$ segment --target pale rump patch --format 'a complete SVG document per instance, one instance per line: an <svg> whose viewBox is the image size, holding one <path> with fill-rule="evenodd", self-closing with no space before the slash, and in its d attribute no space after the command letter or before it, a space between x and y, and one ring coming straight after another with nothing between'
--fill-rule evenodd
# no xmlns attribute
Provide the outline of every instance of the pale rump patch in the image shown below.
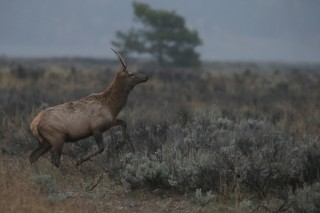
<svg viewBox="0 0 320 213"><path fill-rule="evenodd" d="M42 110L42 112L38 113L32 121L30 125L30 128L33 134L37 139L40 144L41 142L42 144L43 140L39 134L38 129L39 123L40 123L43 112Z"/></svg>

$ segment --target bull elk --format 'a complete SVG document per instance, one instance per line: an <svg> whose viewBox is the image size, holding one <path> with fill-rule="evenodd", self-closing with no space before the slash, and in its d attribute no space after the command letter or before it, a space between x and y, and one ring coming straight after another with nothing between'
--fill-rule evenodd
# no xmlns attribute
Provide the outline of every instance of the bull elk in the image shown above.
<svg viewBox="0 0 320 213"><path fill-rule="evenodd" d="M31 131L36 138L39 146L32 152L29 158L31 164L35 162L41 156L51 149L52 155L51 161L57 168L61 164L60 159L64 143L77 141L88 137L93 136L99 149L77 160L77 166L102 152L105 148L102 134L113 126L121 125L121 135L118 142L118 148L125 143L126 122L117 118L118 114L126 104L127 98L130 92L136 85L147 81L148 77L142 74L128 71L124 58L116 51L112 49L118 57L123 67L117 73L114 79L108 89L99 93L94 93L81 99L48 108L36 115L30 125Z"/></svg>

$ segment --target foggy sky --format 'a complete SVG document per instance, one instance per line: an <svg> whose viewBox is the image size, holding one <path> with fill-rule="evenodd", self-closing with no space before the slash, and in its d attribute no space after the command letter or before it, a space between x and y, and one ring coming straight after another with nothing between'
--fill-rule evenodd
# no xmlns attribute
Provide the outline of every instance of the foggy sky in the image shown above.
<svg viewBox="0 0 320 213"><path fill-rule="evenodd" d="M147 2L154 8L173 10L185 17L187 25L192 29L196 29L203 41L203 45L198 49L203 59L209 60L246 61L275 61L298 62L320 62L320 1L313 0L178 0L145 0L139 2ZM113 53L110 51L111 41L114 37L117 30L126 30L136 24L133 19L132 0L20 0L0 0L0 55L32 57L69 56L113 57Z"/></svg>

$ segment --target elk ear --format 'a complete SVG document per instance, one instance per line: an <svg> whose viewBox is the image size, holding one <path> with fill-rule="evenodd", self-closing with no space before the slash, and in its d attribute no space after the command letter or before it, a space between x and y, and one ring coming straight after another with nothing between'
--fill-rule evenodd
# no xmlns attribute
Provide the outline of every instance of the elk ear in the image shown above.
<svg viewBox="0 0 320 213"><path fill-rule="evenodd" d="M127 66L123 57L123 56L112 48L111 48L116 54L118 57L118 58L122 65L122 68L121 71L122 69L121 73L122 71L125 75L128 71L127 70Z"/></svg>

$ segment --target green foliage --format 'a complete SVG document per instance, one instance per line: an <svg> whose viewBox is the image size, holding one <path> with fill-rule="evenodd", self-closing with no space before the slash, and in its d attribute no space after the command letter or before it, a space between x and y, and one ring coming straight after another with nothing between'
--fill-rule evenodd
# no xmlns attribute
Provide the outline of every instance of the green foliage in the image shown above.
<svg viewBox="0 0 320 213"><path fill-rule="evenodd" d="M50 203L54 203L66 200L68 197L65 193L59 192L55 193L51 193L47 196L49 197L47 198Z"/></svg>
<svg viewBox="0 0 320 213"><path fill-rule="evenodd" d="M172 11L158 10L153 9L148 4L134 2L133 5L134 13L136 20L142 24L143 28L139 29L133 28L126 32L117 31L116 36L117 40L113 42L113 45L120 49L124 53L147 53L154 57L160 65L192 66L200 66L199 55L194 49L202 43L198 35L197 31L190 30L186 27L184 18Z"/></svg>
<svg viewBox="0 0 320 213"><path fill-rule="evenodd" d="M47 193L51 193L55 191L56 189L56 185L52 176L53 175L47 174L33 174L32 179L32 181L40 186L41 190Z"/></svg>
<svg viewBox="0 0 320 213"><path fill-rule="evenodd" d="M205 205L210 202L213 201L213 200L215 196L211 191L207 191L206 193L202 193L201 187L200 189L196 189L196 191L194 201L199 204L201 205Z"/></svg>
<svg viewBox="0 0 320 213"><path fill-rule="evenodd" d="M309 166L305 153L313 149L313 159L316 159L316 152L319 156L320 150L314 148L320 141L316 138L304 138L297 141L284 131L280 132L265 121L253 119L242 120L238 123L227 119L203 113L195 114L182 123L168 123L161 126L153 124L137 127L129 132L130 138L135 151L130 153L117 155L121 165L117 164L117 170L111 168L115 165L102 161L102 165L108 165L126 185L133 189L144 187L164 188L184 192L201 188L206 191L211 191L215 194L226 194L235 193L237 184L241 188L241 192L253 194L259 199L263 199L270 195L277 196L282 199L287 199L287 191L293 190L305 183L311 183L319 178L313 175L318 165Z"/></svg>
<svg viewBox="0 0 320 213"><path fill-rule="evenodd" d="M314 184L309 186L305 186L304 188L298 190L295 194L290 196L291 205L293 208L295 212L308 213L313 213L320 212L320 183L318 182Z"/></svg>
<svg viewBox="0 0 320 213"><path fill-rule="evenodd" d="M40 186L40 190L43 192L47 193L48 196L47 199L50 203L53 203L63 201L67 199L68 197L65 193L56 191L58 190L58 189L57 185L54 179L54 176L50 174L38 173L34 173L32 176L32 181Z"/></svg>

